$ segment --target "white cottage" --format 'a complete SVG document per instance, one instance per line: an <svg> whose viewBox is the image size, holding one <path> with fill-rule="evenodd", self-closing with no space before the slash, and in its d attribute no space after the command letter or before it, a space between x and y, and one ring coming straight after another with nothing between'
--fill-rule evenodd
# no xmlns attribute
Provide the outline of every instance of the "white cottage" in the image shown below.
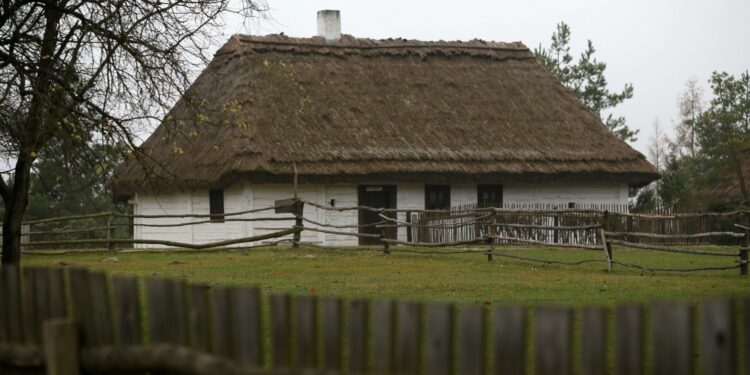
<svg viewBox="0 0 750 375"><path fill-rule="evenodd" d="M320 11L317 37L293 38L282 35L254 36L235 35L228 41L134 157L122 164L109 184L117 199L132 201L136 214L202 214L241 211L270 205L293 194L292 179L297 167L301 198L333 206L361 205L416 209L433 209L473 203L498 206L516 203L558 203L564 205L627 204L628 187L645 185L659 176L642 155L611 134L598 118L541 66L529 49L520 42L429 42L399 39L373 40L341 35L338 11ZM289 227L289 222L218 221L199 225L172 227L136 227L136 239L160 239L197 243L257 235ZM353 212L322 211L307 206L304 215L318 222L338 224L364 224L373 218ZM304 231L302 240L329 245L357 245L357 238ZM147 219L164 224L185 219ZM241 216L246 218L269 214L265 212Z"/></svg>

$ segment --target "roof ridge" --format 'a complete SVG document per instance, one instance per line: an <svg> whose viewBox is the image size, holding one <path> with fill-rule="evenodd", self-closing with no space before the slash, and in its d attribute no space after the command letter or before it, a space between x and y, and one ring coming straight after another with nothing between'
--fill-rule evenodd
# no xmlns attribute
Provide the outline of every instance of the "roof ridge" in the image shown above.
<svg viewBox="0 0 750 375"><path fill-rule="evenodd" d="M530 49L520 42L498 42L475 39L468 41L425 41L396 38L382 39L359 38L349 35L342 35L341 42L329 43L324 42L316 43L312 41L321 38L313 37L294 38L281 34L272 34L261 36L235 34L229 39L245 44L278 45L317 48L373 50L382 49L415 48L433 49L440 48L477 50L513 52L530 52ZM514 47L513 44L519 44L524 47ZM356 44L352 42L369 44ZM491 44L506 44L504 45L493 45ZM484 46L477 43L485 43ZM284 38L282 40L273 38Z"/></svg>
<svg viewBox="0 0 750 375"><path fill-rule="evenodd" d="M243 43L269 44L280 45L288 45L314 47L329 48L356 49L379 49L402 48L446 48L469 49L488 50L511 51L517 51L521 52L530 51L528 47L524 48L504 47L496 46L482 46L463 44L465 45L457 45L445 43L431 42L428 44L404 44L382 45L349 45L327 44L304 43L296 42L271 41L249 40L238 40Z"/></svg>

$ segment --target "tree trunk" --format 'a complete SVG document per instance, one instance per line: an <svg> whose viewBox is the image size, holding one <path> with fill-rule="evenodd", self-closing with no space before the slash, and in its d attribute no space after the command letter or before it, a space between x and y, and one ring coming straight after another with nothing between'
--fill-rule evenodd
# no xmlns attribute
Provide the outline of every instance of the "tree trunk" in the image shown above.
<svg viewBox="0 0 750 375"><path fill-rule="evenodd" d="M58 37L58 27L62 14L56 7L46 3L44 13L46 20L39 57L39 67L37 76L33 81L34 94L28 109L28 117L24 123L25 130L24 135L19 142L20 150L14 171L13 186L5 191L3 196L6 211L3 220L3 243L2 264L20 263L21 251L21 223L27 206L30 181L31 167L37 154L47 141L47 136L43 131L45 122L50 114L48 106L51 99L60 99L50 95L50 87L52 82L50 73L53 69L53 59L49 56L54 56Z"/></svg>
<svg viewBox="0 0 750 375"><path fill-rule="evenodd" d="M20 262L21 250L21 225L23 217L28 201L28 194L30 183L30 169L33 159L22 152L17 161L13 183L8 195L5 200L5 214L3 220L2 264L16 264Z"/></svg>

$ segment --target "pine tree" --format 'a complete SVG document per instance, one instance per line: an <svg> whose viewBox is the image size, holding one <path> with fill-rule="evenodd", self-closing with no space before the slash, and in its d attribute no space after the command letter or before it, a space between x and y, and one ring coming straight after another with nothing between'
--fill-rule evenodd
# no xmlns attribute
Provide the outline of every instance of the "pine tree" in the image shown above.
<svg viewBox="0 0 750 375"><path fill-rule="evenodd" d="M570 52L570 38L571 32L569 26L561 21L551 38L551 44L549 48L540 46L533 51L539 61L548 71L557 76L564 85L573 91L578 98L620 139L631 142L637 140L638 130L629 128L623 116L615 116L608 111L628 99L632 98L634 93L632 84L626 84L621 92L613 92L609 90L605 75L606 63L597 60L594 56L596 51L591 40L588 41L587 47L576 62Z"/></svg>
<svg viewBox="0 0 750 375"><path fill-rule="evenodd" d="M750 147L750 75L747 71L737 78L725 72L713 72L710 82L714 97L710 102L709 108L698 118L695 128L697 142L701 145L701 157L709 167L714 179L718 180L721 176L732 175L739 186L744 202L750 202L750 196L742 164L742 153Z"/></svg>

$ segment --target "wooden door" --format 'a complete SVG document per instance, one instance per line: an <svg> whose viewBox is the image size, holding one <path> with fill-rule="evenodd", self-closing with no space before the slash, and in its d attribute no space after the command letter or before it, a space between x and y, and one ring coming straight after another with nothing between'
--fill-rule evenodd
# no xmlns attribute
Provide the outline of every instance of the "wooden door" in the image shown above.
<svg viewBox="0 0 750 375"><path fill-rule="evenodd" d="M376 208L396 208L396 186L392 185L360 185L358 188L358 201L360 206L366 206ZM382 219L377 212L366 210L359 210L359 226L373 224L382 221ZM374 234L380 234L382 229L372 225L359 228L359 233ZM365 245L380 244L377 238L369 238L359 237L359 245ZM394 229L386 231L386 236L395 240L397 231ZM392 213L390 217L396 217Z"/></svg>

